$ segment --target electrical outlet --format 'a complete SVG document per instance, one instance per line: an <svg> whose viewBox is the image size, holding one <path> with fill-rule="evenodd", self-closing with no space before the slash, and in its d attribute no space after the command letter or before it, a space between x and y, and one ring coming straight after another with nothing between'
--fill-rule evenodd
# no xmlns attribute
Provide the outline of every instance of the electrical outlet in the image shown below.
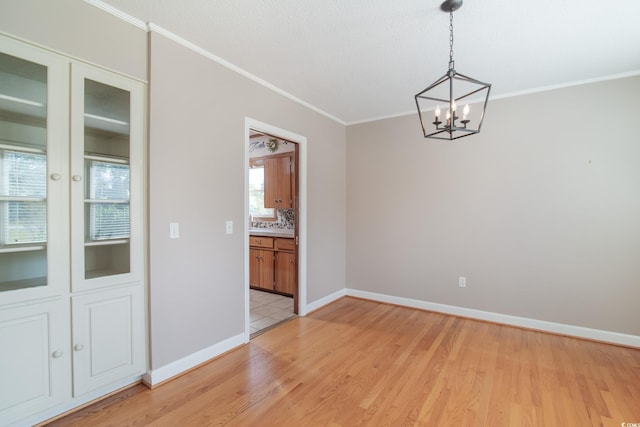
<svg viewBox="0 0 640 427"><path fill-rule="evenodd" d="M466 287L466 278L461 276L459 278L459 287L463 288Z"/></svg>

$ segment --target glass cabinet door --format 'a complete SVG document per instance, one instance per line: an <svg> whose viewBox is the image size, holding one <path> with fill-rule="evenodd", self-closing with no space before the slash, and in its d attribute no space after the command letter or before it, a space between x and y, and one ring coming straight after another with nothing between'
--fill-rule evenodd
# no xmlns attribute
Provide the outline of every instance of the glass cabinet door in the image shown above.
<svg viewBox="0 0 640 427"><path fill-rule="evenodd" d="M140 194L142 125L141 103L141 89L136 82L80 64L72 64L72 221L74 274L72 279L74 290L94 288L136 279L138 272L132 268L134 258L140 256L139 235L139 220L132 218L132 214L141 214Z"/></svg>
<svg viewBox="0 0 640 427"><path fill-rule="evenodd" d="M9 40L3 40L0 46L0 295L4 301L12 301L6 295L18 293L22 299L25 291L37 298L56 292L53 288L62 289L68 262L64 257L65 234L69 231L61 222L68 218L63 165L65 153L68 149L66 142L68 133L60 127L60 123L68 122L67 103L62 94L69 88L63 76L64 71L63 64L45 54L22 52L20 45L15 45ZM22 59L25 54L30 59Z"/></svg>

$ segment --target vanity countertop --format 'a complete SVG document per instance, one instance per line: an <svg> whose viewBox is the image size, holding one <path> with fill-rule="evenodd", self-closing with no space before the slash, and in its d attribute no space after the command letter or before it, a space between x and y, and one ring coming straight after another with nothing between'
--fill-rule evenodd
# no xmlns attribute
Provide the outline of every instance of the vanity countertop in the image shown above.
<svg viewBox="0 0 640 427"><path fill-rule="evenodd" d="M286 229L279 229L257 228L250 228L249 233L252 236L270 237L293 238L295 237L294 230Z"/></svg>

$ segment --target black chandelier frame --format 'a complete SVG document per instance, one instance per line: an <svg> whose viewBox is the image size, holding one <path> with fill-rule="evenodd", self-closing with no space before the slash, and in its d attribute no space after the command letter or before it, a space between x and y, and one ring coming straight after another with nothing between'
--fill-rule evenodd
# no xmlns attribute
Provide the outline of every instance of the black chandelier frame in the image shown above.
<svg viewBox="0 0 640 427"><path fill-rule="evenodd" d="M453 12L462 6L462 0L447 0L440 5L442 10L450 14L450 55L448 71L441 77L422 91L415 95L415 100L423 132L425 138L448 140L453 140L479 133L481 129L485 114L491 88L491 84L476 79L457 72L454 67L453 52ZM476 129L470 126L471 121L464 116L462 120L457 116L456 108L462 100L486 90L482 105L482 110ZM437 101L448 105L449 116L446 122L440 121L440 117L436 115L431 123L435 127L430 127L420 105L420 100ZM437 96L431 94L435 89L448 84L448 99ZM468 92L456 95L454 84L457 81L473 88Z"/></svg>

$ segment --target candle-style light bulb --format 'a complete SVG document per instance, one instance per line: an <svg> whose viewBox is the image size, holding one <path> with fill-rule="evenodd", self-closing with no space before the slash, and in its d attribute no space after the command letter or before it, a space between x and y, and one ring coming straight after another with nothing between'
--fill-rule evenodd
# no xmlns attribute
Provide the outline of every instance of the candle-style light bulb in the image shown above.
<svg viewBox="0 0 640 427"><path fill-rule="evenodd" d="M450 120L451 116L451 114L449 110L448 110L446 114L446 119L449 120Z"/></svg>
<svg viewBox="0 0 640 427"><path fill-rule="evenodd" d="M452 111L455 113L457 106L456 107L456 103L457 102L453 101L452 106Z"/></svg>
<svg viewBox="0 0 640 427"><path fill-rule="evenodd" d="M439 106L439 104L435 110L435 119L437 122L441 113L441 111Z"/></svg>
<svg viewBox="0 0 640 427"><path fill-rule="evenodd" d="M466 119L470 111L470 108L468 104L466 104L463 110L463 120L467 120Z"/></svg>

